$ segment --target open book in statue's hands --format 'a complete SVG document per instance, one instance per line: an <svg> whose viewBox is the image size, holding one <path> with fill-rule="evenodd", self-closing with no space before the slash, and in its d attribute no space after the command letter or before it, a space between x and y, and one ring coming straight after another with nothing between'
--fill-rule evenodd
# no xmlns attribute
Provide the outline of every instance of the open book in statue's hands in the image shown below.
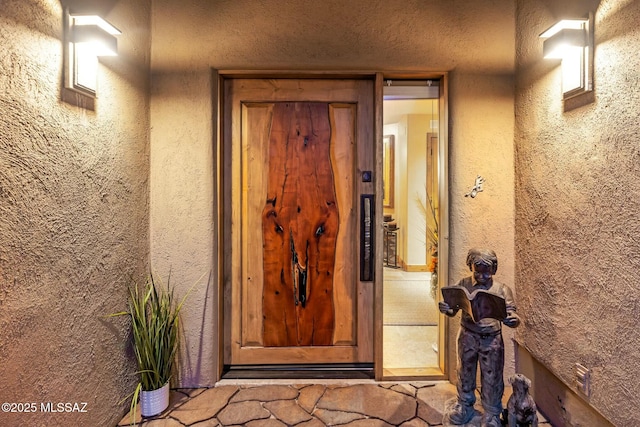
<svg viewBox="0 0 640 427"><path fill-rule="evenodd" d="M505 299L481 288L470 293L466 288L458 286L450 286L441 288L443 298L450 308L456 310L462 310L469 314L475 323L484 318L493 318L502 321L507 317Z"/></svg>

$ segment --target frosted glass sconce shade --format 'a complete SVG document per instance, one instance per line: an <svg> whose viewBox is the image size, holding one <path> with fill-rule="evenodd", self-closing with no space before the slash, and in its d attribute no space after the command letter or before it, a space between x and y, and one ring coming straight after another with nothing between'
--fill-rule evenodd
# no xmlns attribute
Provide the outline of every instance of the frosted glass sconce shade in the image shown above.
<svg viewBox="0 0 640 427"><path fill-rule="evenodd" d="M561 20L539 35L543 40L543 56L547 59L560 59L562 63L562 89L564 99L572 97L593 90L593 17L592 13L587 19L573 19Z"/></svg>
<svg viewBox="0 0 640 427"><path fill-rule="evenodd" d="M121 34L119 30L97 15L75 14L67 11L65 15L65 87L92 97L96 97L97 87L98 56L117 56L117 40L115 36Z"/></svg>

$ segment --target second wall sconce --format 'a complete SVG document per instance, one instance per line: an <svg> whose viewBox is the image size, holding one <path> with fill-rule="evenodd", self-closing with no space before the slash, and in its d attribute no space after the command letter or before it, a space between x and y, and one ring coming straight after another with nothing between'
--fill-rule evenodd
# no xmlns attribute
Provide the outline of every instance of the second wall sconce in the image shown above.
<svg viewBox="0 0 640 427"><path fill-rule="evenodd" d="M560 21L542 33L539 37L544 39L543 46L543 57L550 59L561 59L562 73L562 92L565 99L593 90L593 53L594 49L593 22L593 14L589 14L589 18L575 19L566 19Z"/></svg>
<svg viewBox="0 0 640 427"><path fill-rule="evenodd" d="M115 36L121 34L119 30L97 15L69 13L68 9L65 13L64 55L65 65L65 87L91 97L96 97L97 87L98 56L117 56L117 40Z"/></svg>

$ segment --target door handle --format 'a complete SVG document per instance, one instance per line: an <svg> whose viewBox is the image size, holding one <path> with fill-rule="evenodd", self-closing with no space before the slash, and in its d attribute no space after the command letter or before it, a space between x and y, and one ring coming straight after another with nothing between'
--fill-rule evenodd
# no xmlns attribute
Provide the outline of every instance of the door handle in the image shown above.
<svg viewBox="0 0 640 427"><path fill-rule="evenodd" d="M361 194L360 219L360 281L373 281L374 265L374 241L375 195L371 194Z"/></svg>

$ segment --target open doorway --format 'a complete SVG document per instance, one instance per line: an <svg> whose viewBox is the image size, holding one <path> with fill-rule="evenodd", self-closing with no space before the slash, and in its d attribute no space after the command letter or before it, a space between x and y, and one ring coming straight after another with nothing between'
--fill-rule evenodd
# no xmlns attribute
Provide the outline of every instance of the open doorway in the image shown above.
<svg viewBox="0 0 640 427"><path fill-rule="evenodd" d="M383 371L386 378L442 377L444 373L443 320L437 308L438 294L438 271L443 268L439 255L441 204L442 149L442 104L441 81L437 79L419 80L385 80L383 92L383 207L384 213L383 232Z"/></svg>

